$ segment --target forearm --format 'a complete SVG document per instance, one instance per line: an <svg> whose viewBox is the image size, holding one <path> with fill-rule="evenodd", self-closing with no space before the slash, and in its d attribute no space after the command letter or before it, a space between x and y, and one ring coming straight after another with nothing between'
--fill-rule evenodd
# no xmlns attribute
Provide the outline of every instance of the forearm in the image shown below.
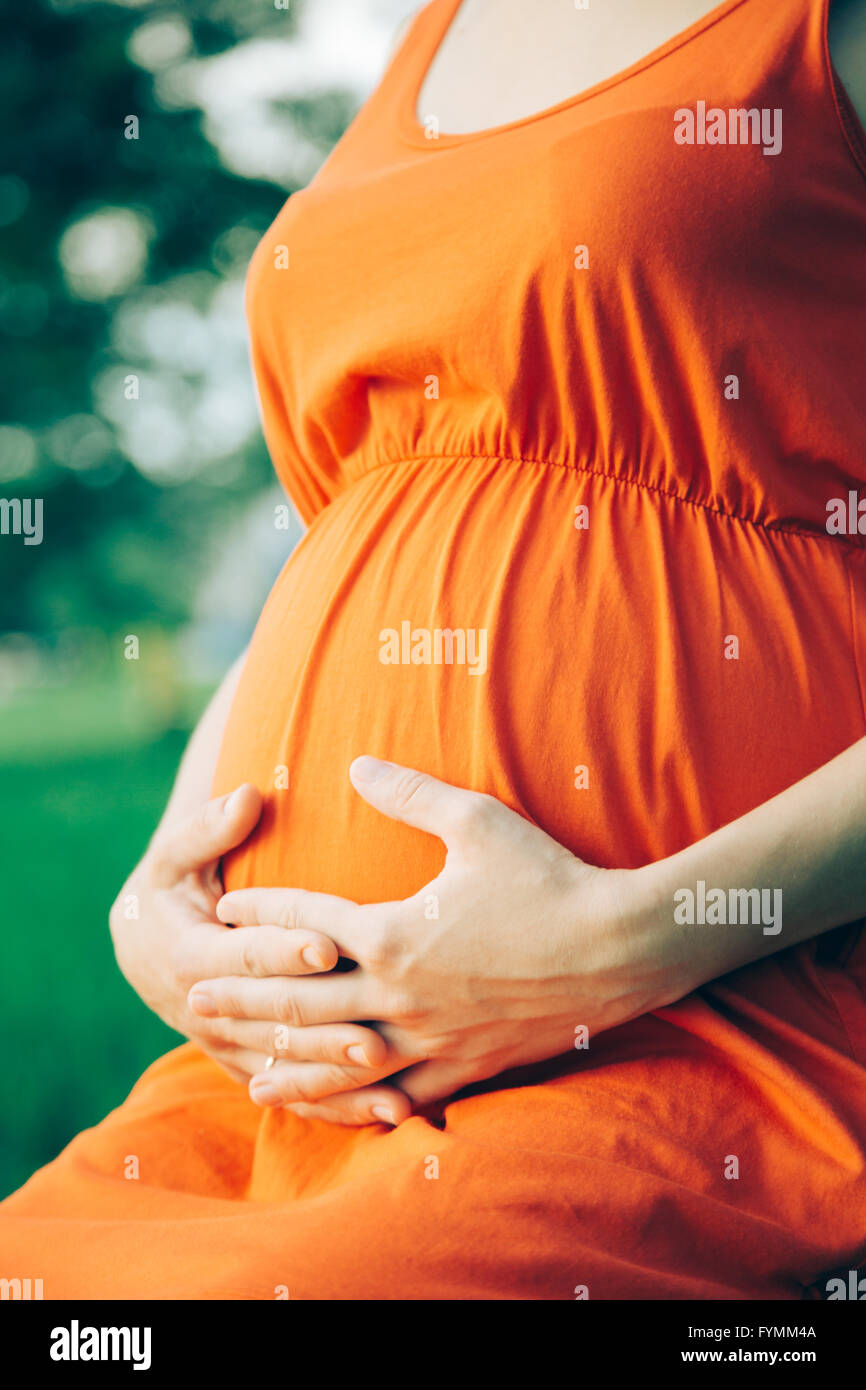
<svg viewBox="0 0 866 1390"><path fill-rule="evenodd" d="M210 799L212 781L228 715L246 656L245 650L229 669L201 717L190 739L180 763L172 791L159 825L159 829L183 820L198 810Z"/></svg>
<svg viewBox="0 0 866 1390"><path fill-rule="evenodd" d="M253 830L261 810L261 799L253 786L246 785L239 796L211 800L211 785L225 725L245 654L229 670L198 723L182 759L168 805L146 851L122 887L109 913L109 924L119 969L146 1004L172 1027L187 1037L195 1037L207 1049L213 1041L203 1024L200 1029L185 1000L191 980L183 973L183 961L206 959L208 946L220 931L215 915L215 904L222 890L218 868L221 857L241 843Z"/></svg>
<svg viewBox="0 0 866 1390"><path fill-rule="evenodd" d="M866 914L866 737L804 779L742 817L671 857L635 872L636 933L643 937L640 949L649 954L672 999L728 972ZM744 890L763 890L759 917L756 921L757 898L745 899ZM687 921L691 906L694 923Z"/></svg>

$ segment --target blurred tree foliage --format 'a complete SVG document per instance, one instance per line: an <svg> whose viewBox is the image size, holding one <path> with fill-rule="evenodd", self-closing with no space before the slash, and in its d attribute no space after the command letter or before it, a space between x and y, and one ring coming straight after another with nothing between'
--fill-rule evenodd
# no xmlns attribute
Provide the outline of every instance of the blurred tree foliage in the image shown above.
<svg viewBox="0 0 866 1390"><path fill-rule="evenodd" d="M3 0L0 87L3 113L0 156L0 422L0 497L44 497L45 541L32 547L4 536L0 545L0 629L40 633L79 623L108 627L152 619L177 625L186 614L202 544L241 501L271 481L270 467L258 434L233 454L230 468L202 469L199 475L166 485L146 476L125 457L115 424L101 413L93 379L111 365L127 369L112 341L111 326L124 295L89 302L72 294L58 260L58 243L68 225L101 207L132 208L152 224L145 283L157 285L189 272L218 287L232 246L241 248L243 262L291 190L227 171L205 133L200 109L163 109L153 74L130 60L129 37L145 18L181 16L192 36L189 58L218 54L249 38L286 37L295 16L263 0L183 0L183 4L116 4L79 0ZM326 149L338 138L352 112L349 94L336 92L319 101L289 102L293 120ZM97 419L103 442L97 466L71 467L56 443L56 426L78 416ZM124 119L136 113L148 138L125 139ZM16 458L19 441L35 443Z"/></svg>

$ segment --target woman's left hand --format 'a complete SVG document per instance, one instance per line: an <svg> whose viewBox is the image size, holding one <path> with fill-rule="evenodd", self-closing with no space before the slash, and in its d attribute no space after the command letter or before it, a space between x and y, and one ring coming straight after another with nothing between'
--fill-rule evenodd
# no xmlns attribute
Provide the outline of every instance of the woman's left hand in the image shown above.
<svg viewBox="0 0 866 1390"><path fill-rule="evenodd" d="M223 1016L282 1022L295 1027L374 1019L389 1048L389 1070L400 1073L393 1109L396 1119L408 1113L406 1098L421 1105L501 1072L563 1054L594 1035L664 1003L651 942L641 951L649 923L636 912L635 880L640 872L590 867L537 827L493 797L454 787L419 772L368 757L353 763L350 776L356 789L376 810L443 839L448 853L441 873L410 899L367 905L296 889L258 888L229 892L218 902L217 917L236 926L273 925L310 928L331 938L342 955L357 962L356 970L304 977L212 979L193 987L188 1000L195 1009L197 991L209 995L209 1009ZM288 1105L302 1114L352 1124L372 1122L361 1088L313 1092L304 1080L304 1062L280 1062L251 1079L250 1094L264 1104Z"/></svg>

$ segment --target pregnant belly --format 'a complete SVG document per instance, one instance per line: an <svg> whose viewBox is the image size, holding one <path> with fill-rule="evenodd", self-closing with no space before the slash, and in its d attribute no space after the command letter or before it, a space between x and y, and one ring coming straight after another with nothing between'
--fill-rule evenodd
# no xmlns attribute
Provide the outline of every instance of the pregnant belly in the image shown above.
<svg viewBox="0 0 866 1390"><path fill-rule="evenodd" d="M215 777L215 794L252 780L265 795L265 813L255 835L224 863L226 887L285 884L371 901L411 895L439 871L445 852L439 840L379 815L361 800L347 778L352 758L370 753L500 797L589 862L632 867L665 856L763 801L835 755L865 732L851 631L850 582L843 551L827 540L763 530L629 485L553 467L468 459L415 461L374 470L345 491L319 516L283 569L260 619L228 722ZM861 580L854 603L866 601Z"/></svg>

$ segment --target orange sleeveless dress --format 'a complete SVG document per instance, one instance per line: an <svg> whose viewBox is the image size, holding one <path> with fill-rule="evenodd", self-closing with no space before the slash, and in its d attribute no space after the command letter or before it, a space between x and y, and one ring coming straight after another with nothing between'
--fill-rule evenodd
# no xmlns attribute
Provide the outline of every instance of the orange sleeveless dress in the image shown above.
<svg viewBox="0 0 866 1390"><path fill-rule="evenodd" d="M458 3L433 0L417 16L381 84L308 188L289 199L256 252L247 283L254 361L273 464L310 528L281 573L260 620L224 738L214 792L254 779L268 798L261 829L225 866L226 887L283 883L371 902L414 893L440 869L439 841L378 814L353 792L346 771L354 756L370 752L495 795L593 864L633 867L669 855L776 794L866 734L866 535L827 532L827 503L866 488L862 384L866 280L866 156L862 131L829 66L826 0L729 0L626 71L538 115L472 135L437 135L414 114L419 86ZM390 1129L344 1128L259 1109L191 1044L153 1064L122 1105L0 1206L0 1272L43 1276L46 1298L139 1298L460 1299L679 1299L819 1298L827 1273L866 1260L866 935L860 922L782 952L595 1040L590 1050L487 1083ZM382 664L380 633L412 627L488 630L488 670L476 677L465 664ZM783 111L783 148L675 140L675 112L708 108ZM139 1157L139 1180L123 1176L130 1154ZM286 765L290 789L276 790L275 770Z"/></svg>

